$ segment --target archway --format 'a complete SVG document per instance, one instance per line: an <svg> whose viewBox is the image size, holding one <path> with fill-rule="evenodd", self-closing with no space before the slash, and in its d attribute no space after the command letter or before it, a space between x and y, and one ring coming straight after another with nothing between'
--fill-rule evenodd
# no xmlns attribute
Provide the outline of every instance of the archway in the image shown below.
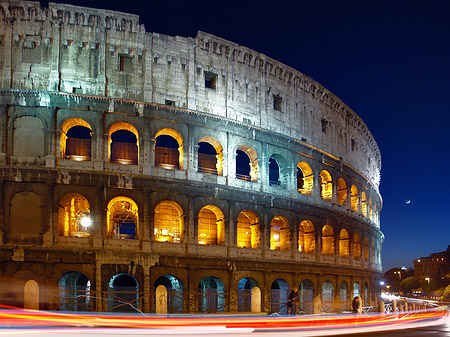
<svg viewBox="0 0 450 337"><path fill-rule="evenodd" d="M236 151L236 178L242 180L250 181L254 182L258 181L258 157L256 151L248 145L240 145Z"/></svg>
<svg viewBox="0 0 450 337"><path fill-rule="evenodd" d="M257 214L251 211L246 210L239 213L237 220L237 247L242 248L251 248L256 249L260 247L260 222L259 218Z"/></svg>
<svg viewBox="0 0 450 337"><path fill-rule="evenodd" d="M354 233L353 238L353 257L356 259L360 259L361 255L361 242L360 237L358 233Z"/></svg>
<svg viewBox="0 0 450 337"><path fill-rule="evenodd" d="M328 280L322 284L321 294L322 306L322 312L325 313L331 313L335 312L334 305L334 286L332 282Z"/></svg>
<svg viewBox="0 0 450 337"><path fill-rule="evenodd" d="M107 209L107 233L108 237L124 239L136 239L139 231L138 232L139 227L138 210L137 204L131 199L123 196L113 198L108 204Z"/></svg>
<svg viewBox="0 0 450 337"><path fill-rule="evenodd" d="M65 274L58 280L60 302L59 302L60 311L93 311L91 300L91 283L87 277L80 272L73 271Z"/></svg>
<svg viewBox="0 0 450 337"><path fill-rule="evenodd" d="M366 217L368 216L368 212L367 208L368 208L366 195L364 191L362 192L361 193L361 208L363 216Z"/></svg>
<svg viewBox="0 0 450 337"><path fill-rule="evenodd" d="M290 230L288 221L285 217L281 216L274 216L271 222L271 226L270 247L271 250L279 250L286 251L290 250Z"/></svg>
<svg viewBox="0 0 450 337"><path fill-rule="evenodd" d="M109 161L112 163L129 164L138 165L139 141L139 135L137 130L133 125L126 123L122 122L114 124L110 129L108 137Z"/></svg>
<svg viewBox="0 0 450 337"><path fill-rule="evenodd" d="M223 174L223 148L219 141L214 138L209 136L205 136L200 139L198 145L198 172L222 176Z"/></svg>
<svg viewBox="0 0 450 337"><path fill-rule="evenodd" d="M183 140L180 133L172 129L166 128L158 131L155 137L156 141L155 148L155 166L164 168L169 169L183 169Z"/></svg>
<svg viewBox="0 0 450 337"><path fill-rule="evenodd" d="M305 162L299 162L297 165L297 189L299 193L304 194L312 194L313 188L313 173L311 168L309 164Z"/></svg>
<svg viewBox="0 0 450 337"><path fill-rule="evenodd" d="M314 286L313 282L308 279L306 279L301 282L299 289L299 297L300 305L299 312L301 313L312 314L314 310Z"/></svg>
<svg viewBox="0 0 450 337"><path fill-rule="evenodd" d="M287 282L283 279L278 279L272 282L271 289L271 313L287 314L287 305L289 294L289 286Z"/></svg>
<svg viewBox="0 0 450 337"><path fill-rule="evenodd" d="M331 176L329 172L325 170L322 170L320 174L320 196L323 200L330 201L332 200L332 180Z"/></svg>
<svg viewBox="0 0 450 337"><path fill-rule="evenodd" d="M340 232L339 241L339 255L343 257L349 257L349 235L347 230L346 229L342 229Z"/></svg>
<svg viewBox="0 0 450 337"><path fill-rule="evenodd" d="M154 284L155 291L158 286L162 285L166 288L167 292L167 308L169 313L180 313L184 312L184 287L182 282L176 277L172 275L163 275L156 280ZM158 301L161 300L157 298L154 300Z"/></svg>
<svg viewBox="0 0 450 337"><path fill-rule="evenodd" d="M344 205L345 201L346 201L348 192L347 189L347 185L344 179L343 178L339 178L337 182L337 198L338 202L340 205Z"/></svg>
<svg viewBox="0 0 450 337"><path fill-rule="evenodd" d="M251 312L252 310L252 289L255 287L259 287L258 283L252 278L243 278L239 281L238 286L238 309L237 307L238 312Z"/></svg>
<svg viewBox="0 0 450 337"><path fill-rule="evenodd" d="M354 185L352 185L351 188L351 208L354 212L358 212L359 208L359 196L357 187Z"/></svg>
<svg viewBox="0 0 450 337"><path fill-rule="evenodd" d="M73 237L89 237L91 230L90 206L88 200L82 195L75 193L64 196L59 202L58 213L59 235Z"/></svg>
<svg viewBox="0 0 450 337"><path fill-rule="evenodd" d="M225 288L223 282L219 279L215 277L209 276L201 280L198 287L199 291L198 302L198 311L202 313L206 313L225 312Z"/></svg>
<svg viewBox="0 0 450 337"><path fill-rule="evenodd" d="M348 285L346 281L342 281L340 285L339 292L339 301L340 303L339 312L343 313L341 312L348 310L349 289Z"/></svg>
<svg viewBox="0 0 450 337"><path fill-rule="evenodd" d="M128 274L124 273L120 273L113 276L110 280L108 286L108 294L107 298L108 306L108 311L119 312L135 312L140 311L139 291L139 286L137 280L132 276Z"/></svg>
<svg viewBox="0 0 450 337"><path fill-rule="evenodd" d="M160 203L155 207L154 216L154 232L155 240L161 242L170 242L179 243L183 241L184 222L183 211L180 205L173 201L168 200Z"/></svg>
<svg viewBox="0 0 450 337"><path fill-rule="evenodd" d="M324 225L322 229L322 254L325 255L334 255L334 233L333 228L329 225Z"/></svg>
<svg viewBox="0 0 450 337"><path fill-rule="evenodd" d="M313 254L315 253L315 231L313 223L309 220L305 220L300 223L299 228L298 250L301 252Z"/></svg>
<svg viewBox="0 0 450 337"><path fill-rule="evenodd" d="M89 123L80 118L71 118L64 122L61 127L61 137L60 142L61 158L79 161L86 161L91 160L91 151L92 129Z"/></svg>
<svg viewBox="0 0 450 337"><path fill-rule="evenodd" d="M198 243L202 245L224 245L225 241L224 218L223 212L217 207L212 205L207 205L200 210L198 217Z"/></svg>

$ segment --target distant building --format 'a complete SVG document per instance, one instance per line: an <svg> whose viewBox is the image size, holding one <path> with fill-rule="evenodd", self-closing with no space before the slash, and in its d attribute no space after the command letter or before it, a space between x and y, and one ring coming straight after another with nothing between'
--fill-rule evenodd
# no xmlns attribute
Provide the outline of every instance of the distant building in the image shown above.
<svg viewBox="0 0 450 337"><path fill-rule="evenodd" d="M414 260L413 265L414 263L414 276L418 278L430 278L437 275L437 276L442 277L444 276L446 267L449 265L446 258L445 250L444 252L440 252L431 254L427 257L422 257L419 259Z"/></svg>

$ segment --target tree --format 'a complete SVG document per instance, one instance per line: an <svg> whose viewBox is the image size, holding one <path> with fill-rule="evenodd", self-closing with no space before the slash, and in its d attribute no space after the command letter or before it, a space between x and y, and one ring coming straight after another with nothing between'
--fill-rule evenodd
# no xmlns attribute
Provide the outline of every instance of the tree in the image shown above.
<svg viewBox="0 0 450 337"><path fill-rule="evenodd" d="M400 290L406 293L412 292L415 289L417 289L421 287L421 283L419 279L415 277L408 277L400 282Z"/></svg>

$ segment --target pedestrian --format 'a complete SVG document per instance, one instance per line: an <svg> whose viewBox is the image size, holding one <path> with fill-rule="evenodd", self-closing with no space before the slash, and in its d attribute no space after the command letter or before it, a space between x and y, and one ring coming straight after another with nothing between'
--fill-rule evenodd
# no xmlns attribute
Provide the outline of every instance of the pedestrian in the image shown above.
<svg viewBox="0 0 450 337"><path fill-rule="evenodd" d="M361 313L362 311L361 304L361 300L360 296L355 296L352 302L352 312L355 313Z"/></svg>
<svg viewBox="0 0 450 337"><path fill-rule="evenodd" d="M298 288L293 288L290 293L288 299L287 308L288 306L288 314L295 315L297 312L297 308L299 300L298 293Z"/></svg>

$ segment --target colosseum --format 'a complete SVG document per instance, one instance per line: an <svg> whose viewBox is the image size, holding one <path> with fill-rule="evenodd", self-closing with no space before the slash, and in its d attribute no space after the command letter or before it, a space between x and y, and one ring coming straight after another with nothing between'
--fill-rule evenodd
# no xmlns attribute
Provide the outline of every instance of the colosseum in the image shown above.
<svg viewBox="0 0 450 337"><path fill-rule="evenodd" d="M168 313L219 313L223 312L286 313L287 295L292 288L299 288L299 313L332 313L348 311L354 296L360 296L364 307L379 304L379 280L381 276L381 247L384 237L380 229L381 196L379 192L381 157L375 140L363 120L328 89L298 71L256 51L201 31L193 38L146 32L137 15L50 2L47 9L35 1L0 0L0 201L0 303L35 309L74 311Z"/></svg>

